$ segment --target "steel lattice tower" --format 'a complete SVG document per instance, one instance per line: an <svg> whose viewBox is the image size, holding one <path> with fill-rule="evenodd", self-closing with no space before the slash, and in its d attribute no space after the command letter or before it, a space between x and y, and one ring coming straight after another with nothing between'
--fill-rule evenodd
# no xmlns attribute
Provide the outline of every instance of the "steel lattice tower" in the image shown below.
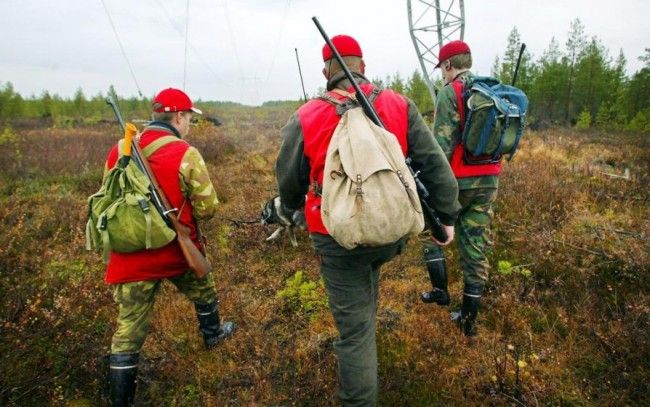
<svg viewBox="0 0 650 407"><path fill-rule="evenodd" d="M420 63L424 78L435 103L437 90L434 81L434 71L438 61L438 53L441 46L451 40L464 38L465 19L464 10L464 0L407 0L407 4L410 34Z"/></svg>

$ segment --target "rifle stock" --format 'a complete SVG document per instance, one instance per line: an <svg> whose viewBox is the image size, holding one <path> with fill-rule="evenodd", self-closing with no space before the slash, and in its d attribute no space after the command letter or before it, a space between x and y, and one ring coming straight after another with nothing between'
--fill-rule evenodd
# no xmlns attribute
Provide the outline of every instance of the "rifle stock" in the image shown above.
<svg viewBox="0 0 650 407"><path fill-rule="evenodd" d="M411 160L409 156L406 160L407 165L415 181L423 212L423 214L430 228L432 235L440 242L444 242L448 240L448 235L437 214L433 208L432 209L427 200L430 195L427 189L418 177L419 173L414 171L410 164Z"/></svg>
<svg viewBox="0 0 650 407"><path fill-rule="evenodd" d="M128 143L131 149L131 155L140 169L146 175L150 182L150 192L155 205L160 214L176 232L179 245L191 271L199 278L205 277L213 269L202 251L195 245L190 236L190 229L179 221L175 212L177 209L172 207L160 186L147 160L143 155L138 145L137 138L132 143ZM113 109L124 134L128 134L127 131L132 135L137 129L132 123L124 123L115 101L109 97L106 101Z"/></svg>
<svg viewBox="0 0 650 407"><path fill-rule="evenodd" d="M133 155L137 162L141 164L141 168L150 181L165 209L164 216L169 220L177 235L177 239L181 249L190 269L199 278L203 278L213 269L204 255L194 243L190 236L190 229L179 221L176 213L177 209L172 207L160 186L146 158L142 154L137 141L132 146Z"/></svg>
<svg viewBox="0 0 650 407"><path fill-rule="evenodd" d="M325 41L331 49L334 56L344 72L347 78L352 84L356 93L356 98L367 116L378 126L385 128L378 115L359 86L348 67L329 37L326 33L316 17L312 17L312 19ZM432 235L440 242L447 242L448 236L434 209L428 204L427 199L430 195L428 190L418 177L419 173L414 171L410 163L410 158L406 158L406 164L414 178L416 185L424 216L431 230Z"/></svg>

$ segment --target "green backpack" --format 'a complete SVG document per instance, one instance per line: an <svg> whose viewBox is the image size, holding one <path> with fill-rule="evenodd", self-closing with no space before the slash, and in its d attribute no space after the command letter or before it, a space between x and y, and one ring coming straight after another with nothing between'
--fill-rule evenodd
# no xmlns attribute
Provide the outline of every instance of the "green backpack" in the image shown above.
<svg viewBox="0 0 650 407"><path fill-rule="evenodd" d="M465 148L465 161L469 164L482 164L499 162L504 155L508 155L509 161L517 150L525 125L525 120L528 104L528 99L524 92L513 86L502 84L497 78L476 76L464 89L461 81L455 80L452 84L458 100L459 112L463 130L462 135L462 142Z"/></svg>
<svg viewBox="0 0 650 407"><path fill-rule="evenodd" d="M117 163L106 176L100 190L88 198L88 219L86 227L86 250L103 249L104 260L108 261L109 252L129 253L149 249L155 249L165 246L175 239L176 233L166 222L153 204L150 191L151 183L147 177L138 167L134 160L122 154L123 139L119 141L118 148L120 156ZM162 146L179 140L176 136L168 135L158 139L142 150L142 155L147 158Z"/></svg>

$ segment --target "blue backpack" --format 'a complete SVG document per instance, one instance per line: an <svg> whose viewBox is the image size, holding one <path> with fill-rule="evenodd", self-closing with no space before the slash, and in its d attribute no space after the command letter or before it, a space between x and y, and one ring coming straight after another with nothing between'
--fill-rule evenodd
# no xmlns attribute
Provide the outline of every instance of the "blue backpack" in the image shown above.
<svg viewBox="0 0 650 407"><path fill-rule="evenodd" d="M465 162L469 164L482 164L499 162L504 155L508 155L508 160L512 159L518 147L525 125L525 118L528 105L528 99L524 92L516 87L502 84L498 79L490 77L474 77L472 81L463 88L462 82L456 80L452 83L458 99L458 105L464 107L459 112L462 125L462 140L465 150Z"/></svg>

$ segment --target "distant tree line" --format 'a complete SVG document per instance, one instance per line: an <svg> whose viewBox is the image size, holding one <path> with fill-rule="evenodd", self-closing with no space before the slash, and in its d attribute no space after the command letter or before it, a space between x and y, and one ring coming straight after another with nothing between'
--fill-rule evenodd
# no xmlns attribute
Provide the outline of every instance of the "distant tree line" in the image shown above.
<svg viewBox="0 0 650 407"><path fill-rule="evenodd" d="M576 18L571 24L564 48L553 37L548 47L538 58L534 58L528 51L524 52L518 72L516 85L527 93L530 100L529 123L540 126L551 125L571 125L580 128L596 127L608 130L625 130L650 132L650 47L639 58L646 65L629 78L626 73L626 59L621 49L616 59L612 59L597 36L588 37L580 20ZM105 103L105 95L101 93L89 98L79 88L72 98L65 98L45 92L40 95L24 98L14 90L12 84L8 82L0 85L0 122L17 119L37 119L46 120L56 126L68 126L80 124L93 124L112 117ZM403 78L398 74L382 79L373 79L374 84L393 89L410 97L424 114L434 111L434 105L423 76L416 70L409 78ZM505 83L511 83L522 39L515 26L508 36L505 53L496 57L490 74L497 77ZM133 97L120 100L120 107L127 118L148 118L150 113L150 99ZM199 102L198 107L218 106L220 102ZM278 101L270 101L265 105L277 105ZM106 94L115 94L112 86Z"/></svg>
<svg viewBox="0 0 650 407"><path fill-rule="evenodd" d="M522 88L530 98L529 123L540 126L553 125L571 125L580 128L596 127L608 130L625 130L650 132L650 48L645 48L645 55L638 57L646 65L630 77L626 75L626 58L621 50L614 61L596 36L588 38L582 23L577 18L571 24L565 46L562 50L555 37L540 57L536 59L526 50L523 54L518 73L516 86ZM410 97L419 107L423 113L433 109L433 103L422 76L416 71L411 77L405 80L398 75L381 80L373 80L377 84L389 87ZM496 57L490 75L498 78L506 84L511 84L522 40L516 26L509 34L504 54Z"/></svg>
<svg viewBox="0 0 650 407"><path fill-rule="evenodd" d="M650 48L645 48L645 55L638 57L646 65L630 77L626 75L626 59L621 49L616 58L612 58L597 36L587 37L584 26L578 18L571 23L566 43L562 49L554 37L541 56L535 60L528 52L524 52L517 77L517 86L523 89L530 98L530 117L539 123L575 125L580 128L595 127L612 130L650 131ZM511 83L521 43L520 35L515 26L509 34L505 53L501 57L497 56L491 73L506 83Z"/></svg>
<svg viewBox="0 0 650 407"><path fill-rule="evenodd" d="M112 118L112 112L106 103L106 95L115 93L111 86L106 94L100 93L92 97L87 97L80 87L72 98L63 98L58 95L53 95L46 91L37 97L24 98L13 89L13 85L9 82L0 87L0 121L5 122L10 119L40 119L58 127L65 127L88 124L95 124L104 119ZM150 117L150 100L132 97L118 100L122 112L129 117L136 116L146 118Z"/></svg>

